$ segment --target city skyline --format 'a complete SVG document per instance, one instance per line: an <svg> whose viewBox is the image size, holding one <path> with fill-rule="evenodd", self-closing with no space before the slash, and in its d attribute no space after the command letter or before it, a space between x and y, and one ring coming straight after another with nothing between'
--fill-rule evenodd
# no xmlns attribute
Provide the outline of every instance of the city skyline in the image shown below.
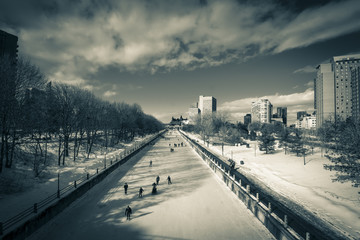
<svg viewBox="0 0 360 240"><path fill-rule="evenodd" d="M163 122L169 122L172 116L185 115L193 101L200 95L217 97L217 111L228 111L233 121L242 121L245 114L250 113L251 102L259 98L267 98L276 107L288 107L288 125L293 124L296 119L296 112L303 111L312 112L314 100L313 81L316 76L316 67L335 56L359 53L360 25L360 7L357 1L292 1L288 3L281 1L216 1L183 2L179 1L158 1L154 3L143 1L107 1L102 4L96 1L69 2L59 1L16 1L5 0L0 3L0 29L19 37L19 53L29 57L48 76L49 80L73 84L89 89L97 96L105 100L140 104L145 113L153 115Z"/></svg>

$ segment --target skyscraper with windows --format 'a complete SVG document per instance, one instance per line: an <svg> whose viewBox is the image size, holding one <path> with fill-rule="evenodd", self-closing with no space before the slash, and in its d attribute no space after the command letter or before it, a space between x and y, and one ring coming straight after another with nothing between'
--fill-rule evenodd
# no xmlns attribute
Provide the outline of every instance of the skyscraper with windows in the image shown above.
<svg viewBox="0 0 360 240"><path fill-rule="evenodd" d="M351 70L351 76L352 96L352 116L355 121L360 121L360 67L356 67Z"/></svg>
<svg viewBox="0 0 360 240"><path fill-rule="evenodd" d="M360 54L356 55L339 56L332 58L332 63L334 72L335 86L335 119L338 120L345 120L352 116L352 107L353 103L352 94L351 71L355 69L360 66Z"/></svg>
<svg viewBox="0 0 360 240"><path fill-rule="evenodd" d="M267 123L271 123L272 109L272 105L268 99L258 99L257 101L253 102L252 101L251 114L251 121L254 122Z"/></svg>
<svg viewBox="0 0 360 240"><path fill-rule="evenodd" d="M331 59L330 63L320 64L317 68L317 77L315 83L315 96L317 116L316 123L317 121L317 127L321 127L322 123L326 120L345 120L350 117L356 118L356 109L359 104L359 100L355 95L357 86L359 79L356 75L357 74L357 70L360 66L360 54L356 54L352 55L336 56Z"/></svg>

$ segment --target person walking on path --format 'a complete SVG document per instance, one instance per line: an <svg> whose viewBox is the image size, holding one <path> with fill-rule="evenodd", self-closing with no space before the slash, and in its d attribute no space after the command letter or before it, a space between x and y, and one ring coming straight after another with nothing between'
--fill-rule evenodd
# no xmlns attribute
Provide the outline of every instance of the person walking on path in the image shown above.
<svg viewBox="0 0 360 240"><path fill-rule="evenodd" d="M132 211L132 210L129 205L128 205L125 211L125 214L127 218L127 220L130 220L131 215Z"/></svg>
<svg viewBox="0 0 360 240"><path fill-rule="evenodd" d="M143 195L142 195L144 191L142 187L140 187L139 192L139 197L143 197Z"/></svg>
<svg viewBox="0 0 360 240"><path fill-rule="evenodd" d="M167 177L168 183L168 184L172 184L171 179L171 177L169 176Z"/></svg>
<svg viewBox="0 0 360 240"><path fill-rule="evenodd" d="M125 194L127 194L128 184L126 183L125 182L124 187Z"/></svg>
<svg viewBox="0 0 360 240"><path fill-rule="evenodd" d="M148 166L152 167L152 160L150 160L150 165Z"/></svg>
<svg viewBox="0 0 360 240"><path fill-rule="evenodd" d="M158 175L156 178L156 183L158 186L160 179L160 177Z"/></svg>

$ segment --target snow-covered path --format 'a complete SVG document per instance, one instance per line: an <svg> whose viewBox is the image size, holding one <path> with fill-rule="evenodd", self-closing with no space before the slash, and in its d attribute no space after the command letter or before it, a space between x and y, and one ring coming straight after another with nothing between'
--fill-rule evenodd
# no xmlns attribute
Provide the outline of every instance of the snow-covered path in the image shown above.
<svg viewBox="0 0 360 240"><path fill-rule="evenodd" d="M195 153L190 147L176 147L174 152L169 152L169 143L176 143L185 142L175 131L166 136L171 140L160 139L154 146L150 146L128 162L119 168L63 212L32 235L30 239L185 239L274 239L268 231L251 213L243 204L207 166ZM151 195L151 186L157 175L161 177L157 195ZM128 222L123 213L128 204L133 210L132 219ZM138 198L138 191L141 186L145 190L143 198ZM126 181L129 185L128 194L124 194L123 186ZM172 184L168 185L166 179L169 174L172 179ZM148 166L151 159L154 166Z"/></svg>

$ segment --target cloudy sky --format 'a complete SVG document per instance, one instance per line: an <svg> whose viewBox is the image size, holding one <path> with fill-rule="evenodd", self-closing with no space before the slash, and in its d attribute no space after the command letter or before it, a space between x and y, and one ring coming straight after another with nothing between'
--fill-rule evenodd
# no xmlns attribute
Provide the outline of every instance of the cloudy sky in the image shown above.
<svg viewBox="0 0 360 240"><path fill-rule="evenodd" d="M185 116L189 106L197 100L199 95L211 95L218 99L218 110L229 112L233 121L242 121L242 116L250 111L251 102L256 98L263 97L268 98L275 107L287 106L290 123L296 118L296 111L304 110L313 111L313 80L315 76L314 68L320 63L327 61L333 56L360 52L360 0L226 0L218 1L202 0L198 1L140 0L123 1L115 0L0 0L0 29L19 36L19 52L28 57L44 71L50 80L79 85L92 91L99 97L105 100L140 104L145 112L152 115L165 122L169 122L172 116Z"/></svg>

